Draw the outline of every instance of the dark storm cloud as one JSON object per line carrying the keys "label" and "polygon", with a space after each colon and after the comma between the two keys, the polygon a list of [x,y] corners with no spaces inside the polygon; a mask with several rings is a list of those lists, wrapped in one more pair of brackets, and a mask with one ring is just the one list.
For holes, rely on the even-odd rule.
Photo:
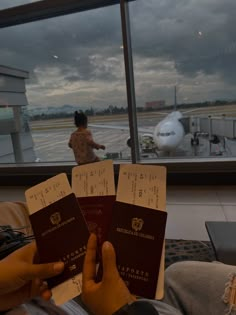
{"label": "dark storm cloud", "polygon": [[[236,0],[176,0],[144,0],[131,2],[130,13],[134,59],[140,62],[141,58],[153,58],[153,69],[160,70],[160,63],[154,61],[159,58],[173,62],[178,73],[193,77],[199,72],[220,75],[224,80],[232,83],[236,82],[236,37],[234,17],[236,10]],[[1,59],[0,63],[29,70],[33,79],[37,83],[37,78],[34,73],[35,68],[46,69],[53,67],[57,67],[64,78],[70,82],[80,79],[89,81],[97,79],[107,81],[116,80],[116,73],[111,71],[111,66],[107,68],[107,59],[111,57],[122,58],[122,52],[119,48],[122,42],[119,9],[118,5],[107,8],[51,19],[4,29],[0,31],[1,48],[0,49]],[[31,2],[24,0],[11,0],[11,6]],[[0,9],[9,6],[9,0],[0,0]],[[99,53],[100,59],[91,58]]]}
{"label": "dark storm cloud", "polygon": [[[142,7],[136,2],[132,3],[131,9],[133,36],[133,44],[134,52],[138,55],[153,58],[160,57],[174,61],[178,72],[185,75],[193,76],[200,71],[206,74],[218,74],[225,80],[231,82],[236,82],[236,63],[232,61],[236,58],[236,43],[235,22],[236,2],[233,0],[220,1],[222,0],[207,1],[199,0],[194,1],[184,0],[174,1],[170,0],[160,1],[153,0],[142,2]],[[144,14],[148,11],[148,15]],[[154,8],[151,10],[147,9]]]}
{"label": "dark storm cloud", "polygon": [[65,80],[69,81],[70,82],[76,82],[80,79],[79,75],[67,75],[69,76],[65,76]]}
{"label": "dark storm cloud", "polygon": [[[5,44],[0,47],[2,65],[3,64],[25,69],[31,72],[31,77],[36,68],[58,67],[61,71],[61,75],[65,75],[69,80],[77,77],[83,80],[89,80],[92,78],[108,80],[113,78],[111,72],[104,68],[97,72],[96,69],[100,65],[95,65],[90,57],[97,54],[103,55],[103,62],[106,63],[106,58],[114,55],[114,53],[120,54],[119,48],[121,44],[120,22],[120,18],[118,14],[114,14],[114,8],[117,13],[117,8],[111,7],[109,8],[86,12],[82,14],[75,14],[18,26],[8,28],[0,30],[0,41]],[[72,70],[74,74],[71,76]]]}

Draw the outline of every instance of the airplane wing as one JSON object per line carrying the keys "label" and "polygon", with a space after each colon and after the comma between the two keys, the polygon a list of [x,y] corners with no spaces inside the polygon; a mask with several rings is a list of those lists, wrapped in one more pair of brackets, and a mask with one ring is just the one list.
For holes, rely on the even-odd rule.
{"label": "airplane wing", "polygon": [[88,124],[89,127],[97,128],[108,129],[126,130],[129,130],[129,127],[127,126],[120,126],[105,124]]}
{"label": "airplane wing", "polygon": [[196,112],[201,112],[202,115],[205,110],[205,112],[209,111],[209,108],[205,107],[207,108],[197,107],[199,108],[195,108],[184,111],[181,111],[183,115],[187,114],[191,113],[189,114]]}
{"label": "airplane wing", "polygon": [[[129,126],[114,125],[104,124],[90,124],[87,126],[94,128],[108,129],[112,129],[128,131],[130,130]],[[139,128],[138,126],[138,132],[141,133],[153,133],[154,129],[154,127],[142,128],[144,127]]]}

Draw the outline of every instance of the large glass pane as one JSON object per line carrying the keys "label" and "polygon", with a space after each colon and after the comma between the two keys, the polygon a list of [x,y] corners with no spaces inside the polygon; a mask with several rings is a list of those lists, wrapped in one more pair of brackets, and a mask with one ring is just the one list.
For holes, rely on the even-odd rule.
{"label": "large glass pane", "polygon": [[129,3],[130,13],[137,109],[138,115],[138,125],[140,132],[140,145],[143,157],[149,158],[154,156],[159,157],[223,157],[236,156],[235,128],[236,118],[236,91],[235,87],[236,79],[236,65],[235,61],[236,53],[234,22],[234,13],[236,9],[236,2],[232,0],[227,1],[215,0],[181,0],[149,1],[142,0]]}
{"label": "large glass pane", "polygon": [[22,5],[27,4],[34,2],[40,1],[38,0],[9,0],[11,1],[7,0],[1,0],[0,3],[0,10],[5,9],[7,9],[13,7]]}
{"label": "large glass pane", "polygon": [[[75,111],[83,111],[87,114],[90,128],[95,141],[106,146],[105,150],[95,150],[97,155],[102,159],[110,158],[119,159],[130,159],[130,149],[126,144],[129,135],[125,78],[119,5],[103,8],[12,27],[0,30],[0,39],[1,43],[0,52],[3,72],[7,70],[3,67],[10,67],[12,72],[20,68],[18,75],[26,76],[22,79],[25,83],[28,106],[28,114],[25,109],[21,113],[24,117],[24,126],[28,126],[25,121],[30,120],[30,130],[34,145],[35,160],[44,162],[57,161],[75,161],[73,152],[68,146],[70,135],[75,129],[73,115]],[[0,145],[0,162],[1,158],[1,143]],[[23,93],[23,86],[20,92]]]}

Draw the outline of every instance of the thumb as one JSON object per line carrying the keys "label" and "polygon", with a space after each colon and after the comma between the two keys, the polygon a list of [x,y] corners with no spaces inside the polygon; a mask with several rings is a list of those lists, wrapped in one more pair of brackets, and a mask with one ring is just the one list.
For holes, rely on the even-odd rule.
{"label": "thumb", "polygon": [[116,256],[115,251],[113,246],[110,242],[106,241],[103,245],[102,248],[102,252],[103,270],[103,280],[108,280],[112,277],[113,278],[119,278],[119,275],[116,264]]}
{"label": "thumb", "polygon": [[57,263],[38,264],[33,264],[26,267],[25,279],[28,280],[32,280],[35,278],[46,279],[55,276],[59,274],[63,271],[64,267],[64,263],[62,262],[55,262]]}

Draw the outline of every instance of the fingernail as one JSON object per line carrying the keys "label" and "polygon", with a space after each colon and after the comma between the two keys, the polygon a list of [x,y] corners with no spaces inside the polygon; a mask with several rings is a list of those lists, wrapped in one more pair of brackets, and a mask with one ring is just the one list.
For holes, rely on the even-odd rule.
{"label": "fingernail", "polygon": [[61,272],[64,268],[64,263],[62,262],[58,262],[53,265],[53,270],[56,272]]}
{"label": "fingernail", "polygon": [[111,247],[111,243],[107,241],[106,240],[103,244],[103,248],[106,249],[110,249]]}

